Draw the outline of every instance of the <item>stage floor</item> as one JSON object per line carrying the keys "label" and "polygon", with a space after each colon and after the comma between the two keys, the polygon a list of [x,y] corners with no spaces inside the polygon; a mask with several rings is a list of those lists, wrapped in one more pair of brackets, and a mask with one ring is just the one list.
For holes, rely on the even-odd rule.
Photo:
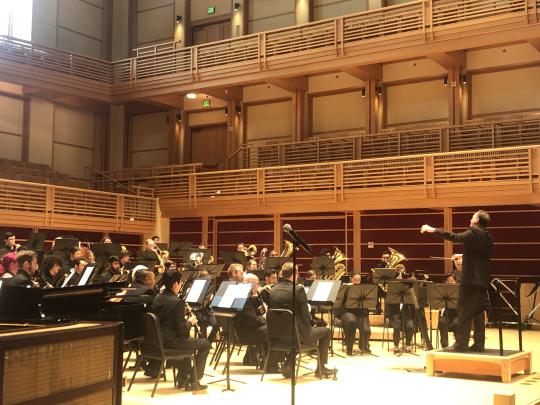
{"label": "stage floor", "polygon": [[[371,341],[371,350],[378,356],[329,357],[329,365],[339,368],[337,382],[330,379],[318,380],[312,376],[300,377],[296,389],[296,405],[332,404],[332,399],[357,403],[405,405],[456,405],[492,405],[494,394],[516,394],[516,404],[523,405],[540,404],[540,331],[527,330],[523,332],[525,350],[533,351],[532,375],[526,376],[515,376],[510,384],[503,384],[499,378],[452,374],[446,374],[429,377],[424,373],[425,359],[424,351],[416,350],[419,356],[407,355],[396,357],[377,341]],[[128,405],[151,404],[187,404],[207,405],[221,402],[238,404],[273,405],[290,403],[290,381],[279,374],[266,375],[264,381],[260,383],[260,373],[253,368],[243,366],[241,360],[243,353],[239,356],[234,354],[231,369],[231,377],[247,383],[241,384],[231,381],[231,386],[236,391],[221,393],[225,383],[210,384],[208,390],[197,395],[172,388],[172,371],[168,369],[167,382],[160,381],[154,398],[150,398],[153,383],[140,372],[130,392],[124,388],[123,403]],[[517,330],[504,329],[505,349],[517,349]],[[486,334],[486,347],[493,348],[498,347],[498,333],[496,329],[487,329]],[[206,372],[216,377],[204,376],[203,383],[221,378],[221,366],[219,372],[207,367]],[[340,342],[336,340],[334,344],[337,354],[343,355]],[[129,383],[133,371],[128,371],[125,375]]]}

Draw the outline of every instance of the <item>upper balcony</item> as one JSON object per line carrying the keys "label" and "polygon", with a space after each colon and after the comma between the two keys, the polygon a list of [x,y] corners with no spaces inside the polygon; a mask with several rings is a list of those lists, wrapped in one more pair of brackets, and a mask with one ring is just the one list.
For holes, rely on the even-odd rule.
{"label": "upper balcony", "polygon": [[421,0],[404,4],[266,32],[183,49],[175,42],[137,49],[136,57],[114,62],[103,61],[4,37],[0,38],[0,80],[73,94],[110,102],[122,102],[165,94],[180,93],[208,88],[256,83],[269,79],[313,74],[415,57],[512,42],[529,41],[538,48],[540,0]]}

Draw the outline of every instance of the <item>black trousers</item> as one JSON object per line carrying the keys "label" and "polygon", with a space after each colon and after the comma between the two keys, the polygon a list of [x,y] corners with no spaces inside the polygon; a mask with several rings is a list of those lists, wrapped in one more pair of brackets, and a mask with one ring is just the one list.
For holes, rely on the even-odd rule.
{"label": "black trousers", "polygon": [[342,322],[345,335],[345,341],[347,350],[352,351],[355,339],[356,330],[358,329],[360,333],[360,338],[359,343],[361,350],[365,350],[369,349],[369,341],[371,334],[369,315],[367,311],[355,313],[349,312],[345,312],[341,317]]}
{"label": "black trousers", "polygon": [[[411,311],[408,307],[404,306],[402,309],[403,315],[403,320],[405,332],[405,344],[410,347],[415,329],[412,315]],[[402,317],[401,312],[395,312],[390,315],[390,325],[393,329],[393,340],[394,346],[399,346],[400,339],[402,327]]]}
{"label": "black trousers", "polygon": [[[197,376],[199,381],[203,377],[207,359],[211,345],[209,341],[205,339],[186,337],[188,338],[179,339],[168,343],[167,348],[174,349],[191,349],[195,351],[195,360],[197,368]],[[194,381],[193,371],[190,366],[188,361],[184,361],[179,366],[180,375],[186,375],[190,372],[192,381]]]}
{"label": "black trousers", "polygon": [[[331,333],[329,328],[323,327],[311,327],[311,337],[313,341],[317,342],[318,348],[320,355],[320,362],[323,367],[328,361],[328,352],[330,340]],[[287,357],[286,362],[289,366],[292,364],[293,359],[290,352]]]}
{"label": "black trousers", "polygon": [[484,308],[485,302],[486,291],[482,286],[461,285],[459,290],[458,307],[457,324],[455,334],[456,342],[456,346],[461,349],[467,349],[472,325],[474,326],[474,345],[480,348],[484,348],[485,342]]}
{"label": "black trousers", "polygon": [[444,315],[439,317],[438,326],[438,331],[439,329],[441,347],[449,347],[448,336],[449,331],[454,332],[456,328],[457,324],[457,317],[451,314],[445,313]]}

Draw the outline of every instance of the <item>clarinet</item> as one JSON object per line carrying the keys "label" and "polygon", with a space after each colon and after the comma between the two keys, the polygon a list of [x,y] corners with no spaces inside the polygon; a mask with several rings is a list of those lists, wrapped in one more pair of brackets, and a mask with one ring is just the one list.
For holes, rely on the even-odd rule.
{"label": "clarinet", "polygon": [[[195,316],[192,309],[186,301],[185,305],[186,315],[188,318],[194,316]],[[197,323],[194,325],[193,326],[196,338],[197,337],[201,337],[200,329],[199,328],[198,323]]]}

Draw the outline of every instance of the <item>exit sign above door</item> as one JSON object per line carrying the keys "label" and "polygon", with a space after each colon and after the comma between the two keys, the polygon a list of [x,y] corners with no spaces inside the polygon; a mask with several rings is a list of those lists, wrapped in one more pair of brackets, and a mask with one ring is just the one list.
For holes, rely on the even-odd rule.
{"label": "exit sign above door", "polygon": [[210,6],[212,7],[208,7],[207,10],[207,14],[214,14],[216,10],[215,7],[216,6]]}

